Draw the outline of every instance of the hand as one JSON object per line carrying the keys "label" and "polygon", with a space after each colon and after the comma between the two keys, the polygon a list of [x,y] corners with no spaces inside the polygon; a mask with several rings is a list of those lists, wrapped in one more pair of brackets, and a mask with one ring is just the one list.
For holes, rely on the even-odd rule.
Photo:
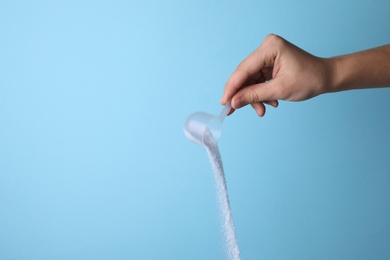
{"label": "hand", "polygon": [[268,104],[274,107],[278,107],[278,100],[301,101],[311,98],[325,92],[324,88],[327,84],[327,80],[330,76],[330,69],[325,59],[316,57],[308,53],[280,37],[276,35],[270,34],[264,40],[260,47],[251,54],[243,61],[239,65],[227,81],[222,99],[220,104],[226,104],[229,99],[232,99],[232,105],[233,109],[230,114],[236,109],[251,104],[254,109],[259,116],[264,116],[266,109],[264,104]]}

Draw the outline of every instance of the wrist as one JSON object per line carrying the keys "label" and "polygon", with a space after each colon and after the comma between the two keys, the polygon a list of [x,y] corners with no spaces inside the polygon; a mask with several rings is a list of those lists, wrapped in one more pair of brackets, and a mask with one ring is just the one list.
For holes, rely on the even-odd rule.
{"label": "wrist", "polygon": [[325,66],[325,78],[324,82],[323,93],[328,93],[340,91],[342,90],[343,82],[342,69],[339,67],[342,67],[342,61],[340,57],[334,57],[330,58],[325,58],[323,59]]}

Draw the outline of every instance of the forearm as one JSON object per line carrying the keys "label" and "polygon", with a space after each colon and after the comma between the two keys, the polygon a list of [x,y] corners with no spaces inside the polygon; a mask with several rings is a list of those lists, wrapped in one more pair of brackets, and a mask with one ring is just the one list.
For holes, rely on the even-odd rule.
{"label": "forearm", "polygon": [[326,59],[329,66],[330,76],[327,86],[324,92],[333,92],[354,89],[382,87],[390,86],[390,44],[379,47],[351,54]]}

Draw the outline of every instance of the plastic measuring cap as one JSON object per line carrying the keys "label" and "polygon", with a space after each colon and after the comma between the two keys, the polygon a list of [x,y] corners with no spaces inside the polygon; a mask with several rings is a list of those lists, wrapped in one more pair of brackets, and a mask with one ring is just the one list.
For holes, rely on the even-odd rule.
{"label": "plastic measuring cap", "polygon": [[187,138],[191,141],[197,144],[204,146],[204,142],[205,132],[208,128],[216,142],[219,139],[222,133],[222,128],[223,122],[227,115],[231,109],[231,101],[229,100],[227,104],[223,108],[219,115],[213,115],[208,113],[202,112],[196,112],[192,114],[188,117],[186,122],[184,126],[184,133]]}

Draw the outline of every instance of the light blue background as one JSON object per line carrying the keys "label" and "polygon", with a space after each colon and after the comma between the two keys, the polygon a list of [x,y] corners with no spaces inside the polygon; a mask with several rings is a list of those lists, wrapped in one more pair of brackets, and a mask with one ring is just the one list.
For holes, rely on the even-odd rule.
{"label": "light blue background", "polygon": [[[219,103],[225,82],[238,63],[257,47],[268,33],[276,33],[315,55],[327,57],[390,43],[390,4],[389,0],[269,1],[52,1],[0,1],[0,259],[225,259],[213,176],[205,150],[185,139],[181,128],[188,115],[197,110],[218,113],[221,108]],[[302,103],[281,102],[279,109],[269,108],[265,118],[258,118],[250,108],[243,108],[226,120],[220,145],[242,259],[390,259],[390,89],[376,89],[324,95]]]}

